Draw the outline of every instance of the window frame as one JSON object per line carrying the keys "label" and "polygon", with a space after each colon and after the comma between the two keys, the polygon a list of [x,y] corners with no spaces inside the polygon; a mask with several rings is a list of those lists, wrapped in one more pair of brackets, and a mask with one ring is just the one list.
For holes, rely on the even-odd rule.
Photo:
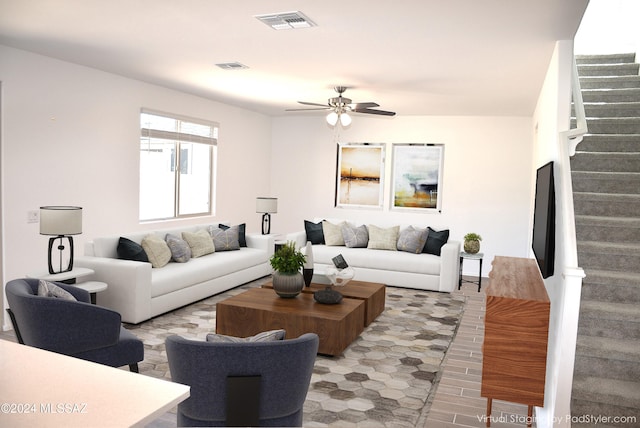
{"label": "window frame", "polygon": [[[219,122],[207,120],[145,108],[141,108],[139,115],[140,138],[138,150],[141,154],[143,140],[161,140],[173,145],[173,150],[171,171],[174,175],[173,210],[173,216],[163,216],[151,218],[142,218],[142,188],[139,182],[138,219],[140,223],[208,216],[215,214],[215,200],[217,149],[219,130]],[[182,144],[201,144],[209,146],[209,156],[208,211],[185,214],[180,214],[180,190],[182,170],[182,158],[184,150]],[[210,137],[176,131],[168,131],[144,127],[142,120],[143,114],[157,116],[181,122],[210,127],[213,135]],[[141,157],[140,153],[139,158],[139,178],[142,178]]]}

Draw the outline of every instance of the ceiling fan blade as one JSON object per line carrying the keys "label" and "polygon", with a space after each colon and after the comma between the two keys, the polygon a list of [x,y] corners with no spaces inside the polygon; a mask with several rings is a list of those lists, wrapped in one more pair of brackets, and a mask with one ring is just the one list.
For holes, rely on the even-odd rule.
{"label": "ceiling fan blade", "polygon": [[304,105],[316,106],[328,108],[330,107],[326,104],[313,103],[311,102],[299,101],[297,102]]}
{"label": "ceiling fan blade", "polygon": [[393,116],[397,113],[394,112],[381,110],[377,110],[366,108],[362,108],[364,109],[353,109],[352,111],[359,113],[373,114],[380,115]]}
{"label": "ceiling fan blade", "polygon": [[285,109],[285,111],[299,111],[322,110],[328,110],[331,108],[327,106],[323,107],[311,108],[305,108],[289,109]]}
{"label": "ceiling fan blade", "polygon": [[360,109],[375,107],[379,107],[379,104],[378,104],[374,102],[365,102],[363,103],[357,103],[351,104],[351,106],[353,110]]}

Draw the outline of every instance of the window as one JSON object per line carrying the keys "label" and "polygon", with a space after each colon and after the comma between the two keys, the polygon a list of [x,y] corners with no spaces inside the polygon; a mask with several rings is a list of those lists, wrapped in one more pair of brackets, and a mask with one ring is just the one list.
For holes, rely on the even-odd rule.
{"label": "window", "polygon": [[213,166],[215,162],[218,133],[218,123],[143,110],[140,116],[141,132],[140,149],[140,220],[144,221],[212,214]]}

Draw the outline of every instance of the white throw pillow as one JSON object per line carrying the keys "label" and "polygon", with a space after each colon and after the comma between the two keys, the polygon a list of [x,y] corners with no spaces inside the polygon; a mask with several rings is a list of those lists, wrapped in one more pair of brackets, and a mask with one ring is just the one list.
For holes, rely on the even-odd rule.
{"label": "white throw pillow", "polygon": [[323,232],[325,240],[325,245],[330,246],[344,246],[345,244],[344,239],[342,233],[342,226],[345,222],[342,222],[336,225],[325,220],[322,224],[323,226]]}
{"label": "white throw pillow", "polygon": [[399,233],[399,226],[395,226],[390,228],[380,228],[373,225],[368,225],[369,235],[369,239],[367,248],[372,249],[377,249],[397,251],[397,244]]}

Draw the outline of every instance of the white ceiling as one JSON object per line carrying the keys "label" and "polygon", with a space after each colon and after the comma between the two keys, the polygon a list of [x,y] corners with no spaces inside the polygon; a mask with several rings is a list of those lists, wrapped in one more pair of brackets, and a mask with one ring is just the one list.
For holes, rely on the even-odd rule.
{"label": "white ceiling", "polygon": [[[355,102],[377,101],[381,109],[396,111],[400,115],[532,115],[556,40],[573,39],[589,0],[182,0],[0,0],[0,44],[30,51],[187,92],[271,115],[314,114],[285,112],[287,108],[296,108],[298,100],[323,103],[335,94],[332,88],[338,84],[351,87],[345,94]],[[316,23],[317,27],[295,30],[275,31],[256,19],[255,15],[299,10]],[[225,71],[213,64],[234,61],[247,65],[250,69]]]}

